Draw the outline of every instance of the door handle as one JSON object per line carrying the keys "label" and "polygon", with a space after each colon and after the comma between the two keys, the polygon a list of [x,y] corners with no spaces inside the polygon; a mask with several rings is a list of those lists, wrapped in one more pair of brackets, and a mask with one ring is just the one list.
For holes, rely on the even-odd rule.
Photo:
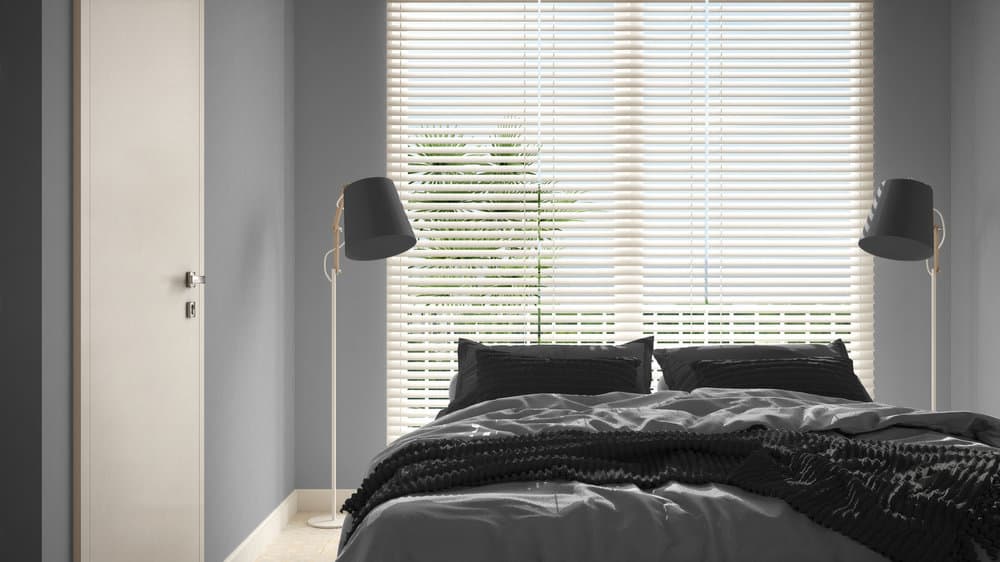
{"label": "door handle", "polygon": [[195,288],[199,285],[204,285],[206,282],[206,275],[198,275],[192,271],[187,271],[185,277],[185,284],[187,288]]}

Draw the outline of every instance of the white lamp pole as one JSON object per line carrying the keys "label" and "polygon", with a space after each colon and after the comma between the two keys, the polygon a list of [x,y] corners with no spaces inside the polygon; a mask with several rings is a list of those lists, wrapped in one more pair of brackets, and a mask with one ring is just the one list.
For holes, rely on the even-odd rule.
{"label": "white lamp pole", "polygon": [[931,411],[937,411],[937,284],[940,271],[940,250],[946,235],[944,216],[938,209],[934,208],[933,211],[939,219],[940,223],[933,226],[933,263],[924,262],[931,279],[931,367],[931,383],[930,406]]}
{"label": "white lamp pole", "polygon": [[[937,279],[939,271],[937,263],[937,252],[935,252],[935,264],[930,271],[931,285],[931,324],[930,328],[931,334],[931,382],[930,405],[931,411],[937,411]],[[935,227],[935,239],[938,231]]]}
{"label": "white lamp pole", "polygon": [[[344,202],[343,193],[338,198],[333,226],[333,270],[328,276],[331,289],[331,407],[331,497],[331,513],[312,517],[307,522],[312,527],[328,529],[341,528],[345,518],[344,514],[338,512],[336,474],[337,462],[337,393],[336,389],[337,373],[337,329],[336,307],[337,295],[337,278],[341,272],[340,263],[340,223],[343,212]],[[326,274],[326,256],[324,256],[324,274]]]}

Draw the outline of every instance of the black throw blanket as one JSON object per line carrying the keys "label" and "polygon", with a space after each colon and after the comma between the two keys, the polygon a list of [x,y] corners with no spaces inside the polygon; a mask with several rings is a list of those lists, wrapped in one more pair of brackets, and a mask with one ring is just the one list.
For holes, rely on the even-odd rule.
{"label": "black throw blanket", "polygon": [[513,481],[565,480],[597,484],[632,483],[643,489],[655,488],[673,481],[691,484],[717,483],[734,486],[753,493],[778,498],[817,523],[853,539],[892,560],[907,561],[978,560],[977,550],[995,560],[1000,552],[1000,451],[855,440],[833,433],[809,433],[755,428],[729,434],[698,434],[683,432],[661,432],[560,430],[531,435],[497,438],[425,440],[408,444],[377,465],[342,508],[355,519],[349,533],[379,504],[402,496]]}

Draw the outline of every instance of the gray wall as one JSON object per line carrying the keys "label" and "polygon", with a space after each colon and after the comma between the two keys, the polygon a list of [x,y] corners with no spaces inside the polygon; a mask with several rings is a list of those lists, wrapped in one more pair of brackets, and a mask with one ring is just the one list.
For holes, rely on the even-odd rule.
{"label": "gray wall", "polygon": [[[909,177],[919,179],[933,186],[936,207],[950,218],[950,3],[946,0],[877,0],[875,4],[875,122],[875,177],[877,181],[894,177]],[[875,259],[875,380],[877,400],[904,406],[930,407],[930,335],[929,322],[930,280],[922,262],[899,262]],[[944,248],[943,275],[939,276],[938,393],[940,410],[949,408],[950,321],[948,316],[951,278],[949,235]]]}
{"label": "gray wall", "polygon": [[71,558],[72,436],[72,344],[71,328],[72,268],[72,92],[72,0],[42,0],[42,14],[42,190],[42,323],[43,353],[42,360],[42,560],[49,562],[65,562]]}
{"label": "gray wall", "polygon": [[205,6],[205,193],[206,261],[205,416],[205,560],[214,562],[223,560],[294,488],[293,256],[293,50],[291,35],[293,1],[280,0],[207,0]]}
{"label": "gray wall", "polygon": [[8,2],[0,3],[0,179],[0,261],[3,273],[0,277],[0,343],[0,439],[5,451],[0,468],[0,501],[4,506],[0,515],[0,560],[37,560],[41,556],[42,432],[42,385],[40,376],[43,345],[40,311],[42,306],[42,199],[41,190],[42,150],[41,116],[42,82],[42,40],[41,7],[37,2]]}
{"label": "gray wall", "polygon": [[[328,289],[317,264],[330,243],[329,225],[338,184],[361,176],[384,173],[385,3],[355,0],[334,3],[308,0],[296,4],[296,174],[296,487],[328,487],[329,400]],[[950,36],[948,0],[877,0],[875,10],[875,176],[880,179],[898,176],[919,178],[935,187],[936,205],[950,217],[950,163],[949,116]],[[338,361],[338,488],[358,486],[368,460],[383,446],[385,438],[385,387],[384,266],[348,261],[338,287],[339,348]],[[921,264],[878,261],[876,265],[876,383],[878,400],[909,406],[929,407],[929,279]],[[949,405],[949,321],[950,277],[943,276],[940,289],[939,362],[941,408]],[[946,244],[944,269],[951,271]]]}
{"label": "gray wall", "polygon": [[[295,41],[296,59],[296,187],[295,202],[296,286],[295,290],[296,448],[296,488],[330,488],[330,289],[320,266],[322,256],[332,245],[330,226],[340,186],[360,177],[385,174],[385,2],[369,0],[301,0],[296,3]],[[384,262],[347,262],[338,282],[338,488],[358,486],[368,462],[385,444],[385,285]]]}
{"label": "gray wall", "polygon": [[994,0],[960,0],[953,2],[951,17],[952,41],[951,108],[953,211],[949,225],[949,238],[953,240],[952,277],[953,306],[951,313],[953,347],[951,364],[954,406],[958,408],[978,410],[1000,417],[1000,376],[995,365],[996,350],[1000,347],[1000,300],[997,296],[997,287],[1000,276],[1000,104],[1000,4]]}

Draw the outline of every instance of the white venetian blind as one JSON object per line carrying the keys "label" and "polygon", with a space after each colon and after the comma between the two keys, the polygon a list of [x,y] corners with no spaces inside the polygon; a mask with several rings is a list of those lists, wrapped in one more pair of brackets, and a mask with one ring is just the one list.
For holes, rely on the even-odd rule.
{"label": "white venetian blind", "polygon": [[658,347],[708,343],[847,342],[861,380],[873,391],[872,263],[855,245],[870,203],[872,176],[872,2],[600,1],[475,2],[406,0],[388,2],[388,173],[397,183],[420,242],[413,250],[388,262],[388,436],[390,440],[430,420],[447,402],[447,387],[456,367],[456,339],[465,336],[488,343],[616,343],[653,333]]}

